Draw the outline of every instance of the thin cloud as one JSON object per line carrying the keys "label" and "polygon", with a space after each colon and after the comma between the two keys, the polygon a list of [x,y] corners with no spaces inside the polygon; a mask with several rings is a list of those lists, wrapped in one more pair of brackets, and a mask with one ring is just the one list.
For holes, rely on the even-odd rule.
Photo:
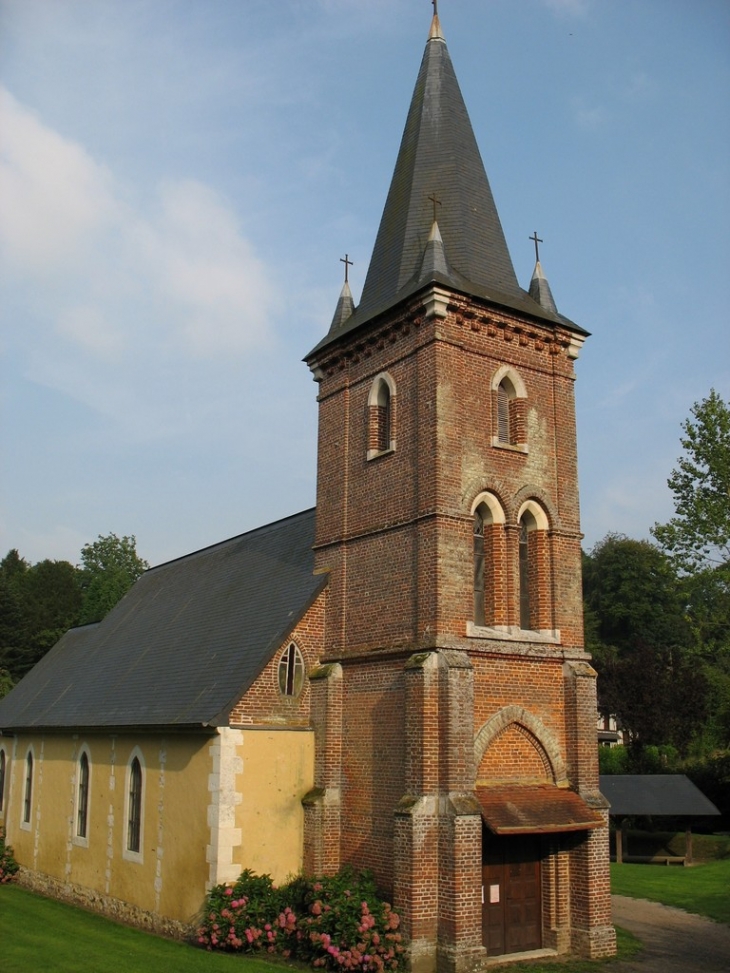
{"label": "thin cloud", "polygon": [[106,416],[138,428],[175,425],[175,389],[160,395],[161,377],[174,364],[186,371],[202,361],[228,366],[257,350],[275,345],[274,320],[279,304],[272,274],[242,230],[236,214],[224,198],[204,184],[190,180],[170,180],[151,190],[152,204],[144,210],[128,201],[135,195],[145,195],[145,187],[121,187],[111,171],[78,144],[48,127],[8,93],[3,91],[3,141],[0,159],[0,250],[5,264],[4,285],[17,301],[33,309],[33,326],[20,335],[7,326],[6,342],[12,342],[25,364],[25,377],[58,390]]}
{"label": "thin cloud", "polygon": [[110,171],[95,161],[79,146],[46,127],[5,89],[0,87],[0,116],[2,120],[3,136],[0,148],[0,248],[4,260],[21,273],[40,275],[67,268],[70,264],[86,257],[95,236],[117,218]]}

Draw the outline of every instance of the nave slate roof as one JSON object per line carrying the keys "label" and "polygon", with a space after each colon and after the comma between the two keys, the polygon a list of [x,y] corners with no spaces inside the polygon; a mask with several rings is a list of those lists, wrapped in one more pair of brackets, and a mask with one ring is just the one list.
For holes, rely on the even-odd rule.
{"label": "nave slate roof", "polygon": [[[397,159],[359,305],[346,315],[339,302],[328,334],[306,358],[389,309],[432,282],[582,333],[586,331],[557,312],[553,301],[549,304],[519,286],[479,149],[437,15],[433,21],[409,109]],[[438,266],[427,267],[426,252],[436,222],[443,250]]]}
{"label": "nave slate roof", "polygon": [[5,699],[0,700],[0,729],[5,731],[26,728],[192,727],[225,725],[230,708],[243,695],[324,587],[328,578],[313,575],[314,508],[147,571],[101,623],[70,630]]}

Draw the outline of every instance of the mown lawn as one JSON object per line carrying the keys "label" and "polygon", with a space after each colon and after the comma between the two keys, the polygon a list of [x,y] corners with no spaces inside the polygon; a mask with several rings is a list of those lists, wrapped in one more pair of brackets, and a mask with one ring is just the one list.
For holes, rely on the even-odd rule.
{"label": "mown lawn", "polygon": [[696,865],[690,867],[638,864],[611,864],[612,891],[617,894],[652,900],[712,918],[717,921],[730,924],[730,860],[725,859]]}
{"label": "mown lawn", "polygon": [[169,941],[113,922],[102,917],[68,905],[38,896],[15,885],[0,886],[0,970],[4,973],[118,973],[232,973],[270,973],[287,970],[285,966],[254,959],[243,960],[233,955],[209,953],[178,942]]}
{"label": "mown lawn", "polygon": [[[14,885],[0,886],[0,970],[4,973],[36,973],[41,970],[51,973],[232,973],[285,973],[292,970],[307,972],[304,966],[208,952],[167,940],[115,923],[100,916],[32,893]],[[579,961],[553,963],[519,964],[509,968],[528,970],[532,973],[600,973],[601,964]],[[629,956],[640,947],[639,942],[619,929],[620,955]]]}

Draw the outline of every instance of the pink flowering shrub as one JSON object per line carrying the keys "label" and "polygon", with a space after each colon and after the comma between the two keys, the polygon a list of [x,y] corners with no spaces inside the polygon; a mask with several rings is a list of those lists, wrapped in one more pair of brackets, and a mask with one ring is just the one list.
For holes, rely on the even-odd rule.
{"label": "pink flowering shrub", "polygon": [[297,878],[280,888],[275,888],[269,876],[257,876],[249,871],[244,871],[235,884],[216,886],[209,895],[203,920],[197,934],[198,944],[208,949],[219,949],[250,953],[264,951],[307,961],[316,969],[357,971],[397,971],[402,968],[404,951],[399,931],[400,919],[380,897],[369,873],[357,874],[347,868],[335,876],[311,880]]}
{"label": "pink flowering shrub", "polygon": [[5,833],[4,829],[0,828],[0,884],[6,884],[11,881],[19,869],[19,864],[14,860],[13,850],[11,846],[5,844]]}

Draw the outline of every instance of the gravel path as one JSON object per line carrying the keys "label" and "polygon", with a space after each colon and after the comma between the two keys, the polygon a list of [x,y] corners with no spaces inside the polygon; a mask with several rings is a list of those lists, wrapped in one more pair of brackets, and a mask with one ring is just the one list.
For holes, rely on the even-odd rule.
{"label": "gravel path", "polygon": [[629,961],[611,961],[601,968],[608,973],[699,973],[730,973],[730,927],[684,911],[649,901],[614,895],[612,899],[613,918],[615,923],[637,936],[644,944],[644,950],[637,959]]}

